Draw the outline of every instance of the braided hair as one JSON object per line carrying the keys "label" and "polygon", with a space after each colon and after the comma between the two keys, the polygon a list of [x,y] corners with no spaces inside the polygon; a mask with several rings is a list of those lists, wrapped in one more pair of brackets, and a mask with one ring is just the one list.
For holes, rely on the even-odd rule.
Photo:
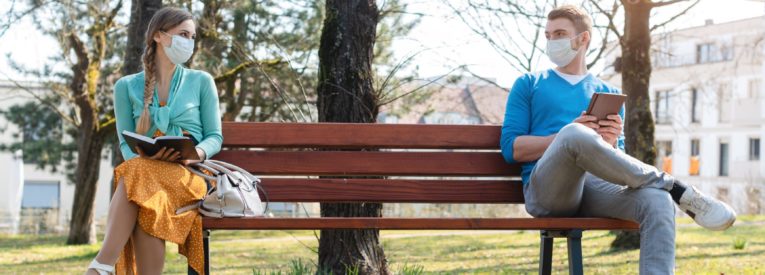
{"label": "braided hair", "polygon": [[172,7],[167,7],[159,10],[155,13],[149,22],[145,36],[145,43],[146,43],[142,57],[144,72],[144,79],[143,110],[136,126],[136,132],[140,134],[146,134],[151,126],[151,119],[149,109],[150,104],[152,103],[154,88],[156,84],[156,69],[155,58],[157,51],[158,43],[154,40],[154,36],[160,31],[164,32],[175,27],[188,20],[193,20],[192,14],[186,10]]}

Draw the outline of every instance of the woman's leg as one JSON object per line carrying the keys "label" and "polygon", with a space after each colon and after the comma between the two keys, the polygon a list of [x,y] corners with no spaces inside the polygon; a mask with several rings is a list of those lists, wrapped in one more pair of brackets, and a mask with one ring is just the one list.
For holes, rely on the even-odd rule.
{"label": "woman's leg", "polygon": [[162,274],[164,264],[165,252],[165,241],[148,234],[139,226],[135,226],[133,233],[133,238],[136,258],[137,274],[147,274],[151,275],[156,274]]}
{"label": "woman's leg", "polygon": [[[128,200],[124,185],[124,179],[120,178],[115,192],[110,203],[107,223],[104,241],[101,249],[95,258],[99,263],[112,266],[116,264],[120,253],[131,235],[136,224],[138,206]],[[88,270],[88,274],[98,274],[93,270]]]}

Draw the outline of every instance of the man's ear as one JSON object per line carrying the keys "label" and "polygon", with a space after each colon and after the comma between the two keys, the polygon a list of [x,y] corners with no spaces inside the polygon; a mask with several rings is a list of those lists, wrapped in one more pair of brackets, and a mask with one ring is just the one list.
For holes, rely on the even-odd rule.
{"label": "man's ear", "polygon": [[581,44],[578,46],[582,47],[582,46],[586,47],[590,44],[591,38],[590,31],[586,31],[582,32],[580,37],[581,41]]}

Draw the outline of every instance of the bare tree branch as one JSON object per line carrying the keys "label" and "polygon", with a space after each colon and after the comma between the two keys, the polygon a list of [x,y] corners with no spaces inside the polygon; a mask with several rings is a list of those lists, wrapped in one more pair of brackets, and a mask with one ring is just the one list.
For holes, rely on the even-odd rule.
{"label": "bare tree branch", "polygon": [[601,13],[608,18],[609,21],[608,28],[616,35],[618,40],[622,42],[622,35],[616,26],[614,21],[616,13],[618,12],[620,6],[617,1],[619,0],[615,0],[611,10],[607,11],[598,4],[599,0],[591,0],[590,3]]}
{"label": "bare tree branch", "polygon": [[461,66],[454,68],[445,74],[439,76],[426,83],[415,88],[391,99],[378,103],[378,106],[383,106],[391,103],[401,98],[405,97],[418,91],[426,87],[430,86],[430,84],[434,83],[443,78],[450,75],[453,72],[459,69],[464,68],[464,66]]}
{"label": "bare tree branch", "polygon": [[5,76],[7,80],[11,82],[15,86],[35,98],[35,100],[39,102],[47,107],[53,111],[60,117],[75,126],[79,125],[73,118],[67,115],[63,112],[49,100],[39,95],[27,87],[15,80],[10,78],[8,75],[3,72],[0,72]]}
{"label": "bare tree branch", "polygon": [[679,17],[685,14],[692,8],[701,2],[699,1],[701,0],[697,0],[683,10],[667,20],[659,24],[655,25],[650,28],[651,33],[652,32],[657,29],[664,26],[669,23],[673,21]]}
{"label": "bare tree branch", "polygon": [[509,91],[509,88],[502,86],[495,81],[482,76],[475,73],[470,70],[466,67],[465,66],[463,70],[468,73],[472,76],[477,78],[490,84],[500,89],[505,91]]}
{"label": "bare tree branch", "polygon": [[686,0],[671,0],[669,1],[653,2],[651,6],[652,6],[652,8],[660,7],[670,5],[681,2],[688,1]]}
{"label": "bare tree branch", "polygon": [[15,0],[10,3],[10,8],[7,14],[7,21],[0,25],[0,37],[1,39],[10,27],[24,17],[33,13],[38,9],[46,5],[49,1],[31,1],[34,5],[25,11],[18,14],[14,14],[15,5],[17,4]]}
{"label": "bare tree branch", "polygon": [[228,80],[233,77],[235,77],[242,71],[249,68],[256,66],[273,66],[282,63],[281,59],[266,60],[262,61],[250,60],[252,59],[244,61],[235,67],[227,71],[220,75],[213,77],[216,84],[222,83]]}

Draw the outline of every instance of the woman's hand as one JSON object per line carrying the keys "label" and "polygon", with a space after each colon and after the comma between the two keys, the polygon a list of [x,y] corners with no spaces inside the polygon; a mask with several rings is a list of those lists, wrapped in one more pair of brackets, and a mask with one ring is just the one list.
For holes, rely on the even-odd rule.
{"label": "woman's hand", "polygon": [[180,152],[173,150],[175,149],[164,147],[158,151],[155,155],[151,156],[146,155],[140,148],[141,147],[136,147],[136,151],[138,152],[140,157],[146,158],[154,160],[168,161],[171,162],[178,161],[180,158]]}
{"label": "woman's hand", "polygon": [[198,147],[195,147],[196,151],[199,157],[199,159],[197,160],[182,160],[181,162],[182,164],[187,166],[191,164],[200,162],[206,158],[206,155],[204,151]]}

